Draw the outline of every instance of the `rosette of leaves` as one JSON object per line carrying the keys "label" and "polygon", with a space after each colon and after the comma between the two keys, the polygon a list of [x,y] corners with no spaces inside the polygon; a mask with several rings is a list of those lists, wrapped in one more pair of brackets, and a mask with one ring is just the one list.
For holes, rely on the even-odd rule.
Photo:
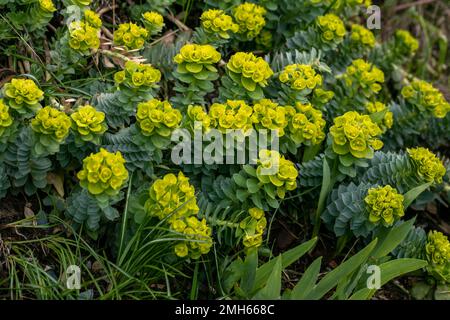
{"label": "rosette of leaves", "polygon": [[422,80],[414,79],[411,84],[403,87],[401,91],[402,97],[410,104],[415,107],[418,108],[419,112],[427,112],[433,116],[437,118],[444,118],[450,110],[450,103],[447,102],[443,94],[438,89],[434,88],[432,84]]}
{"label": "rosette of leaves", "polygon": [[145,27],[149,34],[149,36],[154,36],[160,33],[165,25],[163,16],[159,13],[154,11],[148,11],[142,14],[142,21]]}
{"label": "rosette of leaves", "polygon": [[342,174],[354,177],[356,176],[356,167],[367,167],[367,160],[373,158],[375,151],[381,149],[384,143],[378,137],[383,133],[377,124],[373,122],[369,115],[362,115],[355,111],[350,111],[334,119],[334,123],[329,132],[328,139],[328,148],[326,153],[329,158],[338,159],[338,169]]}
{"label": "rosette of leaves", "polygon": [[242,170],[238,173],[233,175],[233,179],[237,186],[236,198],[241,202],[250,201],[255,206],[266,211],[270,208],[279,208],[279,201],[285,198],[286,192],[296,189],[298,172],[295,166],[291,161],[287,160],[275,150],[260,150],[256,168],[250,165],[244,165]]}
{"label": "rosette of leaves", "polygon": [[398,153],[386,152],[376,152],[374,156],[369,162],[368,168],[363,171],[361,176],[359,176],[359,180],[373,183],[386,184],[393,186],[402,193],[406,193],[407,191],[420,186],[430,186],[441,182],[446,170],[442,163],[435,155],[425,148],[420,147],[418,148],[408,149],[407,153],[402,152]]}
{"label": "rosette of leaves", "polygon": [[130,60],[125,63],[124,69],[115,73],[114,78],[116,86],[116,90],[111,93],[103,93],[94,97],[92,103],[96,109],[105,113],[108,126],[113,128],[117,128],[130,123],[130,117],[134,115],[138,102],[150,100],[156,95],[155,91],[159,88],[157,84],[161,78],[161,72],[149,64],[140,64]]}
{"label": "rosette of leaves", "polygon": [[33,80],[29,79],[13,78],[10,82],[6,83],[2,89],[3,103],[11,108],[11,113],[21,118],[30,118],[42,107],[40,102],[44,97],[44,92],[40,90]]}
{"label": "rosette of leaves", "polygon": [[114,33],[114,44],[121,46],[128,50],[138,50],[143,48],[149,32],[144,28],[140,27],[136,24],[135,25],[133,22],[120,24],[117,29]]}
{"label": "rosette of leaves", "polygon": [[47,178],[47,174],[52,170],[52,161],[47,157],[41,156],[37,156],[35,152],[35,141],[33,132],[31,127],[21,127],[20,130],[14,140],[10,142],[4,156],[4,161],[7,167],[11,182],[14,187],[23,189],[28,196],[33,195],[36,191],[36,189],[42,189],[46,187],[48,183]]}
{"label": "rosette of leaves", "polygon": [[232,35],[238,32],[239,26],[233,22],[232,17],[226,14],[223,10],[213,9],[205,10],[200,17],[201,24],[199,28],[196,29],[193,38],[196,43],[201,44],[210,44],[218,48],[223,48],[229,41]]}
{"label": "rosette of leaves", "polygon": [[31,127],[34,133],[34,141],[35,139],[34,151],[37,156],[50,155],[59,152],[60,145],[64,142],[69,133],[71,125],[70,117],[63,112],[48,106],[39,110],[36,115],[31,121]]}
{"label": "rosette of leaves", "polygon": [[[3,99],[0,99],[0,151],[1,153],[5,151],[7,147],[7,143],[12,140],[17,128],[18,124],[10,114],[10,108],[5,104]],[[2,158],[0,155],[0,162]]]}
{"label": "rosette of leaves", "polygon": [[98,239],[99,235],[105,231],[107,226],[107,222],[115,221],[120,216],[118,210],[112,206],[120,201],[123,197],[122,192],[111,198],[111,196],[107,202],[99,202],[98,198],[94,197],[89,191],[85,189],[73,191],[66,201],[66,207],[65,214],[67,218],[71,219],[72,226],[77,230],[82,228],[92,239]]}
{"label": "rosette of leaves", "polygon": [[268,79],[274,74],[267,62],[262,57],[257,57],[252,53],[238,52],[232,56],[226,66],[227,76],[222,76],[222,85],[219,89],[219,98],[222,100],[230,99],[253,100],[260,100],[264,98],[264,93],[262,88],[268,86]]}
{"label": "rosette of leaves", "polygon": [[92,26],[86,21],[74,21],[69,26],[69,30],[68,43],[69,47],[82,55],[90,55],[92,50],[94,51],[98,49],[100,45],[100,41],[99,34],[100,33],[99,29]]}
{"label": "rosette of leaves", "polygon": [[139,215],[135,215],[135,221],[140,224],[145,220],[142,214],[156,217],[161,220],[182,237],[187,239],[182,241],[177,241],[174,247],[175,254],[179,257],[189,257],[193,259],[198,259],[202,255],[208,253],[213,244],[211,236],[212,232],[205,219],[200,220],[197,216],[199,209],[195,196],[195,188],[189,183],[189,179],[180,171],[177,176],[171,173],[167,174],[162,178],[155,181],[150,188],[148,197],[145,203],[145,210]]}
{"label": "rosette of leaves", "polygon": [[107,126],[105,122],[105,113],[98,111],[90,105],[84,105],[86,106],[79,107],[70,117],[72,121],[71,126],[75,139],[75,143],[78,145],[82,145],[87,142],[90,142],[97,145],[100,144],[100,140],[103,134],[107,130]]}
{"label": "rosette of leaves", "polygon": [[232,13],[234,18],[236,22],[239,27],[237,33],[239,40],[244,41],[252,40],[254,38],[260,33],[266,22],[264,17],[267,11],[263,7],[253,3],[246,2],[237,6],[232,9]]}
{"label": "rosette of leaves", "polygon": [[307,103],[309,101],[307,96],[311,94],[315,88],[317,88],[321,86],[323,82],[322,76],[314,70],[314,69],[311,65],[297,64],[290,64],[292,65],[287,65],[279,75],[278,78],[281,84],[281,90],[279,93],[280,97],[284,103],[293,105],[297,102]]}
{"label": "rosette of leaves", "polygon": [[380,186],[379,184],[374,184],[364,182],[357,184],[352,182],[349,184],[341,184],[332,191],[329,196],[327,205],[321,216],[328,228],[334,232],[337,237],[353,235],[357,237],[362,237],[367,238],[370,234],[383,236],[387,229],[397,228],[405,223],[401,219],[404,215],[405,210],[420,194],[425,189],[421,188],[414,188],[403,194],[389,185]]}
{"label": "rosette of leaves", "polygon": [[214,90],[213,81],[218,79],[218,69],[213,65],[220,61],[221,55],[213,46],[209,45],[186,44],[181,48],[179,53],[174,57],[174,61],[177,65],[176,71],[172,74],[178,81],[175,85],[174,89],[177,93],[173,100],[179,106],[186,106],[190,104],[205,104],[204,97]]}
{"label": "rosette of leaves", "polygon": [[174,130],[180,126],[182,118],[181,112],[179,110],[172,108],[171,104],[167,101],[161,101],[157,99],[153,99],[146,102],[139,103],[137,108],[136,117],[136,125],[139,133],[136,137],[136,143],[145,147],[152,147],[151,149],[163,150],[167,148],[171,142],[171,135]]}

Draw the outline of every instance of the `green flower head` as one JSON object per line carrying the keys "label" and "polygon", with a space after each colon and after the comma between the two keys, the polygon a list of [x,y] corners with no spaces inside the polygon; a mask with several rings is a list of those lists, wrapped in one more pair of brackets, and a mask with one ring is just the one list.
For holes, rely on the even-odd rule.
{"label": "green flower head", "polygon": [[63,112],[51,107],[47,106],[47,107],[40,109],[37,113],[35,117],[31,122],[31,126],[34,131],[40,135],[43,135],[52,139],[58,142],[61,142],[68,136],[71,125],[70,118]]}
{"label": "green flower head", "polygon": [[142,134],[146,136],[151,136],[157,134],[164,137],[168,137],[172,132],[175,129],[181,124],[182,116],[179,110],[172,108],[171,104],[167,101],[161,101],[157,99],[152,99],[150,101],[139,103],[137,109],[136,118],[138,126]]}
{"label": "green flower head", "polygon": [[422,147],[418,147],[416,148],[411,148],[407,149],[408,154],[415,164],[417,166],[418,174],[423,177],[426,181],[440,183],[442,182],[442,179],[446,172],[446,170],[444,166],[438,157],[433,153],[427,149]]}
{"label": "green flower head", "polygon": [[389,227],[393,225],[393,223],[404,215],[403,196],[397,192],[397,190],[388,185],[374,188],[369,189],[367,195],[364,200],[369,214],[369,222],[376,224],[382,223],[384,226]]}
{"label": "green flower head", "polygon": [[256,176],[261,184],[265,184],[272,185],[275,189],[276,194],[280,199],[284,199],[286,192],[289,191],[295,190],[297,186],[296,180],[298,176],[298,172],[293,162],[286,159],[274,150],[260,150],[257,162]]}
{"label": "green flower head", "polygon": [[450,110],[450,103],[447,102],[443,94],[439,90],[435,88],[429,83],[425,81],[416,79],[409,85],[403,87],[401,93],[405,100],[423,110],[427,110],[433,114],[437,118],[444,118]]}
{"label": "green flower head", "polygon": [[286,106],[289,123],[287,134],[296,144],[315,145],[320,144],[325,138],[325,133],[324,131],[326,123],[323,117],[322,112],[316,109],[310,104],[303,104],[298,101],[294,107]]}
{"label": "green flower head", "polygon": [[84,22],[88,25],[96,29],[100,29],[102,25],[102,22],[98,14],[91,10],[85,10],[84,13]]}
{"label": "green flower head", "polygon": [[368,115],[362,115],[355,111],[350,111],[334,119],[334,124],[330,129],[330,133],[332,140],[332,147],[334,152],[339,155],[345,155],[350,154],[356,158],[372,159],[374,151],[382,148],[383,144],[378,138],[382,133],[382,131],[376,123],[374,123]]}
{"label": "green flower head", "polygon": [[149,12],[145,12],[142,16],[143,18],[143,22],[148,32],[152,35],[154,35],[160,32],[164,26],[164,19],[162,15],[156,12],[152,11],[147,11]]}
{"label": "green flower head", "polygon": [[161,79],[161,72],[149,64],[140,64],[131,60],[126,62],[124,70],[115,73],[114,78],[116,85],[125,87],[135,89],[143,87],[154,87]]}
{"label": "green flower head", "polygon": [[3,89],[4,97],[4,102],[16,112],[22,115],[27,115],[32,114],[37,111],[41,108],[40,101],[43,100],[44,92],[40,90],[33,80],[29,79],[14,78],[10,82],[5,84]]}
{"label": "green flower head", "polygon": [[359,46],[368,48],[370,49],[374,47],[376,42],[373,32],[367,29],[361,25],[355,24],[353,24],[352,27],[350,38],[352,42]]}
{"label": "green flower head", "polygon": [[316,72],[310,65],[294,64],[286,66],[279,76],[279,80],[293,89],[299,91],[307,90],[311,91],[317,87],[322,85],[323,80],[321,75]]}
{"label": "green flower head", "polygon": [[72,128],[78,137],[83,141],[98,141],[101,135],[107,130],[107,126],[105,122],[105,113],[98,111],[90,105],[85,105],[85,106],[78,108],[78,110],[71,115],[72,123]]}
{"label": "green flower head", "polygon": [[227,15],[224,11],[215,9],[211,9],[202,13],[200,18],[203,29],[212,34],[216,34],[220,37],[224,39],[230,38],[230,33],[235,33],[239,31],[239,26],[233,22],[232,16]]}
{"label": "green flower head", "polygon": [[428,238],[425,247],[425,251],[428,262],[427,271],[438,278],[438,279],[448,283],[450,280],[450,243],[447,237],[443,233],[436,231],[429,231]]}
{"label": "green flower head", "polygon": [[380,92],[382,88],[381,84],[385,81],[384,73],[380,69],[373,65],[367,62],[362,59],[358,59],[353,61],[351,65],[347,67],[346,71],[343,76],[344,81],[346,86],[350,88],[354,88],[361,91],[367,98],[371,97]]}
{"label": "green flower head", "polygon": [[249,91],[255,91],[257,85],[263,87],[267,86],[268,82],[267,80],[273,75],[273,71],[271,69],[268,63],[261,57],[257,57],[252,53],[238,52],[232,56],[227,64],[228,71],[233,73],[232,79],[240,77],[241,83],[244,88]]}
{"label": "green flower head", "polygon": [[84,188],[88,190],[89,193],[95,196],[100,195],[115,196],[125,184],[128,178],[128,172],[125,166],[125,160],[119,151],[114,154],[109,152],[105,149],[101,148],[99,153],[92,154],[83,160],[83,166],[82,170],[78,172],[77,176],[80,181],[80,185]]}
{"label": "green flower head", "polygon": [[128,50],[134,50],[143,48],[146,39],[148,35],[148,31],[144,28],[140,27],[136,24],[129,22],[131,23],[126,23],[120,24],[118,28],[114,33],[114,44],[125,47]]}
{"label": "green flower head", "polygon": [[92,26],[86,21],[78,21],[76,22],[72,22],[69,27],[69,45],[71,48],[84,54],[86,54],[91,50],[95,50],[99,48],[100,44],[99,33],[99,29]]}
{"label": "green flower head", "polygon": [[342,20],[337,16],[333,14],[325,14],[327,15],[316,17],[316,24],[319,30],[321,38],[324,42],[329,42],[338,43],[342,42],[343,39],[346,34],[345,26]]}
{"label": "green flower head", "polygon": [[406,55],[412,55],[417,51],[419,47],[419,43],[418,40],[413,37],[408,31],[404,30],[397,30],[395,33],[395,49],[399,51],[401,54]]}
{"label": "green flower head", "polygon": [[254,38],[259,34],[266,23],[265,18],[266,10],[262,7],[258,5],[251,3],[246,2],[237,6],[233,10],[233,16],[235,20],[239,27],[238,33],[243,35],[248,41]]}
{"label": "green flower head", "polygon": [[249,209],[248,212],[249,215],[240,222],[239,226],[240,230],[239,229],[238,233],[242,233],[242,241],[243,245],[247,248],[254,247],[259,247],[262,243],[263,239],[263,235],[266,229],[267,223],[263,210],[259,208],[254,207]]}

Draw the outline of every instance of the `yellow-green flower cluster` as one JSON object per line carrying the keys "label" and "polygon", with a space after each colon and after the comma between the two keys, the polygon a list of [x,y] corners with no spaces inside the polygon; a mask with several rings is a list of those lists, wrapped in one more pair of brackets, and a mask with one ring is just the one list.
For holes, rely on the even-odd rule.
{"label": "yellow-green flower cluster", "polygon": [[380,125],[385,128],[390,129],[392,127],[394,119],[393,118],[393,114],[391,111],[387,111],[388,107],[383,103],[378,101],[374,102],[368,102],[366,105],[366,109],[369,114],[373,114],[378,113],[385,111],[386,111]]}
{"label": "yellow-green flower cluster", "polygon": [[255,41],[259,48],[268,49],[270,49],[272,46],[272,42],[273,38],[272,36],[272,32],[271,32],[267,30],[262,30],[259,34],[255,39]]}
{"label": "yellow-green flower cluster", "polygon": [[313,99],[314,103],[320,106],[321,105],[323,105],[329,102],[334,96],[334,92],[325,90],[322,88],[316,88],[313,93]]}
{"label": "yellow-green flower cluster", "polygon": [[145,45],[145,40],[148,36],[148,31],[144,28],[140,27],[136,24],[129,22],[131,23],[126,23],[120,24],[118,28],[114,33],[114,42],[116,45],[123,46],[129,50],[141,49]]}
{"label": "yellow-green flower cluster", "polygon": [[199,73],[206,69],[214,72],[217,71],[212,65],[220,61],[221,55],[213,46],[209,45],[187,44],[181,48],[179,53],[174,57],[174,61],[178,64],[177,72],[184,73],[188,72],[193,73]]}
{"label": "yellow-green flower cluster", "polygon": [[150,34],[154,35],[160,32],[164,26],[164,19],[162,15],[157,12],[151,11],[147,11],[149,12],[146,12],[142,15],[144,19],[143,21],[146,29],[148,30]]}
{"label": "yellow-green flower cluster", "polygon": [[405,55],[412,55],[417,51],[419,47],[419,43],[417,39],[412,36],[407,30],[397,30],[395,33],[395,42],[396,50]]}
{"label": "yellow-green flower cluster", "polygon": [[171,173],[167,174],[161,179],[156,180],[152,185],[149,191],[150,198],[146,201],[145,206],[147,212],[161,220],[166,219],[171,225],[179,219],[184,216],[188,217],[197,215],[199,208],[198,208],[195,196],[195,189],[189,182],[189,178],[185,177],[183,173],[179,171],[178,176]]}
{"label": "yellow-green flower cluster", "polygon": [[105,114],[102,112],[96,110],[93,106],[89,105],[85,105],[85,106],[78,108],[78,110],[71,115],[72,123],[71,127],[76,134],[81,140],[86,141],[92,141],[96,140],[107,130],[107,126],[105,122]]}
{"label": "yellow-green flower cluster", "polygon": [[52,13],[52,12],[56,11],[56,9],[52,1],[53,0],[39,0],[39,5],[41,10],[48,13]]}
{"label": "yellow-green flower cluster", "polygon": [[278,130],[278,136],[280,137],[285,134],[285,128],[288,124],[287,110],[284,106],[280,106],[275,102],[269,99],[263,99],[253,105],[253,113],[251,117],[251,120],[255,128],[259,129]]}
{"label": "yellow-green flower cluster", "polygon": [[211,106],[209,111],[209,115],[211,126],[223,132],[224,132],[228,129],[241,129],[246,130],[252,128],[252,120],[251,118],[253,111],[252,107],[248,106],[243,100],[229,100],[223,104],[219,103],[215,103]]}
{"label": "yellow-green flower cluster", "polygon": [[326,121],[323,119],[322,112],[316,109],[310,104],[303,104],[297,101],[295,108],[290,106],[286,106],[289,125],[288,124],[287,132],[288,136],[297,144],[303,143],[309,145],[315,145],[321,143],[325,138],[325,132],[324,132]]}
{"label": "yellow-green flower cluster", "polygon": [[184,257],[188,256],[193,259],[198,259],[202,255],[208,253],[213,244],[211,234],[212,234],[212,230],[207,224],[205,219],[199,220],[195,217],[191,216],[177,221],[172,224],[172,229],[185,235],[188,240],[176,244],[174,248],[175,254],[180,257]]}
{"label": "yellow-green flower cluster", "polygon": [[265,184],[270,184],[276,187],[276,193],[279,198],[284,199],[286,191],[291,191],[297,188],[297,184],[296,180],[298,175],[298,172],[293,162],[286,159],[275,150],[260,150],[257,164],[256,175],[260,183]]}
{"label": "yellow-green flower cluster", "polygon": [[82,170],[78,172],[77,176],[80,181],[80,185],[93,195],[105,195],[112,196],[116,195],[125,184],[128,178],[128,172],[125,166],[125,160],[120,152],[111,153],[101,147],[100,152],[92,154],[83,160],[83,166]]}
{"label": "yellow-green flower cluster", "polygon": [[416,148],[408,148],[407,150],[409,157],[413,160],[417,167],[419,175],[423,176],[426,181],[440,183],[442,182],[442,179],[446,172],[446,170],[444,166],[438,157],[433,153],[427,149],[422,147],[418,147]]}
{"label": "yellow-green flower cluster", "polygon": [[351,35],[350,37],[351,41],[357,44],[361,44],[364,47],[372,48],[374,47],[376,42],[375,37],[372,31],[369,30],[363,26],[358,24],[353,24],[352,26]]}
{"label": "yellow-green flower cluster", "polygon": [[334,121],[334,125],[330,128],[330,132],[332,139],[332,147],[334,152],[339,155],[345,155],[349,153],[356,158],[372,158],[373,154],[373,150],[377,150],[381,149],[383,145],[382,141],[377,138],[382,132],[378,125],[374,123],[368,115],[362,115],[355,111],[349,111],[343,115],[335,118]]}
{"label": "yellow-green flower cluster", "polygon": [[318,86],[322,85],[323,80],[321,75],[317,73],[310,65],[298,64],[293,64],[286,66],[279,76],[279,80],[283,83],[289,85],[292,89],[300,91],[307,89],[308,90],[312,90]]}
{"label": "yellow-green flower cluster", "polygon": [[319,28],[321,39],[326,42],[331,42],[338,43],[342,41],[346,33],[346,30],[343,21],[337,16],[333,14],[325,14],[327,15],[316,17],[316,24]]}
{"label": "yellow-green flower cluster", "polygon": [[125,85],[132,88],[139,88],[145,86],[149,87],[154,85],[161,80],[161,72],[149,64],[140,64],[136,62],[132,61],[127,61],[124,70],[116,72],[114,76],[114,79],[117,85]]}
{"label": "yellow-green flower cluster", "polygon": [[262,244],[263,238],[263,234],[265,230],[267,225],[267,221],[264,214],[264,210],[255,207],[248,210],[249,216],[242,220],[239,225],[240,228],[243,232],[243,236],[242,240],[244,246],[248,248],[253,247],[258,247]]}
{"label": "yellow-green flower cluster", "polygon": [[31,112],[35,112],[42,107],[39,102],[43,99],[44,92],[40,90],[33,80],[27,79],[14,78],[10,82],[5,84],[3,90],[5,101],[10,107],[20,114],[26,114]]}
{"label": "yellow-green flower cluster", "polygon": [[204,254],[208,253],[212,245],[211,230],[207,225],[205,219],[199,221],[196,216],[199,210],[195,196],[195,188],[189,183],[189,179],[180,171],[177,176],[171,173],[167,174],[161,179],[156,180],[151,187],[149,193],[149,198],[144,205],[147,213],[161,220],[166,219],[174,231],[182,233],[187,237],[187,241],[179,242],[175,247],[175,254],[180,257],[184,257],[189,256],[195,259]]}
{"label": "yellow-green flower cluster", "polygon": [[71,125],[70,117],[63,112],[51,107],[47,106],[38,111],[35,117],[31,122],[31,127],[35,132],[53,139],[60,143],[62,141],[68,136]]}
{"label": "yellow-green flower cluster", "polygon": [[215,9],[211,9],[202,13],[200,18],[203,29],[210,33],[213,33],[218,35],[222,38],[226,39],[230,38],[230,33],[235,33],[239,31],[239,26],[233,22],[232,17],[228,15],[222,10]]}
{"label": "yellow-green flower cluster", "polygon": [[70,24],[69,29],[69,46],[73,49],[84,53],[91,49],[95,50],[99,48],[100,44],[99,33],[99,29],[92,26],[84,21],[75,21]]}
{"label": "yellow-green flower cluster", "polygon": [[84,22],[94,28],[99,29],[101,28],[102,24],[102,22],[98,14],[95,12],[91,10],[85,10],[84,13]]}
{"label": "yellow-green flower cluster", "polygon": [[404,215],[404,209],[403,202],[404,198],[403,195],[399,194],[396,189],[388,185],[369,189],[367,195],[364,200],[369,214],[369,220],[371,223],[378,224],[381,222],[384,226],[388,227],[393,225],[393,223]]}
{"label": "yellow-green flower cluster", "polygon": [[450,104],[446,100],[442,93],[438,89],[434,88],[431,84],[425,81],[415,79],[410,85],[403,87],[401,93],[404,98],[409,102],[419,107],[425,108],[432,112],[435,117],[440,118],[444,118],[450,110]]}
{"label": "yellow-green flower cluster", "polygon": [[427,242],[425,246],[425,252],[429,265],[427,266],[427,270],[441,279],[438,280],[444,280],[444,282],[450,282],[450,242],[447,236],[440,232],[434,230],[429,232]]}
{"label": "yellow-green flower cluster", "polygon": [[362,59],[358,59],[353,61],[351,65],[347,67],[346,72],[343,76],[345,83],[349,88],[355,85],[361,88],[371,94],[377,93],[381,90],[382,86],[381,85],[385,80],[383,71],[378,68],[370,63],[367,62]]}
{"label": "yellow-green flower cluster", "polygon": [[257,36],[265,25],[266,23],[265,18],[266,10],[262,7],[258,5],[251,3],[244,3],[239,5],[233,9],[233,15],[237,24],[239,25],[238,33],[242,34],[249,40],[250,40]]}
{"label": "yellow-green flower cluster", "polygon": [[142,134],[146,136],[157,134],[164,137],[169,137],[172,131],[180,125],[182,118],[180,111],[172,108],[171,104],[167,101],[161,101],[157,99],[153,99],[146,102],[139,103],[137,109],[136,118],[138,126],[140,129]]}
{"label": "yellow-green flower cluster", "polygon": [[[188,115],[187,120],[190,121],[190,125],[192,126],[192,129],[197,130],[208,131],[210,127],[211,123],[211,120],[208,114],[204,109],[202,106],[196,105],[190,105],[188,106],[187,115]],[[196,126],[195,122],[202,126],[200,127]]]}
{"label": "yellow-green flower cluster", "polygon": [[3,99],[0,99],[0,136],[1,138],[6,129],[10,127],[13,123],[13,119],[9,112],[9,108],[5,103],[4,105]]}
{"label": "yellow-green flower cluster", "polygon": [[268,63],[261,57],[257,57],[252,53],[238,52],[232,56],[227,64],[227,69],[232,72],[236,74],[237,76],[241,75],[241,83],[246,90],[251,91],[255,91],[257,84],[264,88],[267,84],[267,80],[274,74],[270,67]]}

